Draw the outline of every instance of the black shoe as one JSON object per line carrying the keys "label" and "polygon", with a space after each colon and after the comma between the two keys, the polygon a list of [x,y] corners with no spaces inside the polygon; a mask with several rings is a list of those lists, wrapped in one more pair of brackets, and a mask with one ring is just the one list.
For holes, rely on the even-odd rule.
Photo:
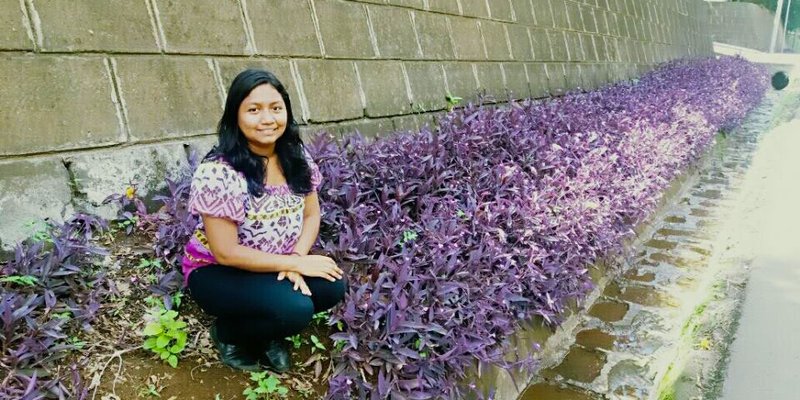
{"label": "black shoe", "polygon": [[219,354],[219,357],[222,363],[234,369],[248,371],[256,371],[260,370],[257,360],[252,356],[248,354],[242,346],[224,343],[218,340],[216,325],[213,325],[210,329],[211,338]]}
{"label": "black shoe", "polygon": [[259,360],[262,366],[274,370],[275,372],[282,373],[288,371],[291,366],[291,361],[289,352],[280,340],[276,339],[277,340],[271,340],[264,351],[260,353]]}

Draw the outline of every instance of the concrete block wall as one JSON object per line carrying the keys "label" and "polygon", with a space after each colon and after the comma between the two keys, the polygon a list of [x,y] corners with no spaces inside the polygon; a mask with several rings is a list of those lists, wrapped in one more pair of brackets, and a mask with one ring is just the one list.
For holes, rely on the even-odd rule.
{"label": "concrete block wall", "polygon": [[[709,26],[712,40],[718,42],[769,52],[774,21],[774,13],[756,4],[743,2],[713,2],[708,4],[710,8],[709,17]],[[777,38],[776,51],[781,49],[783,42],[783,37],[780,33]],[[781,23],[781,33],[783,28]]]}
{"label": "concrete block wall", "polygon": [[114,211],[99,204],[104,197],[136,183],[140,195],[159,189],[165,175],[180,168],[190,147],[204,153],[212,144],[229,82],[242,69],[253,66],[271,69],[289,88],[295,112],[307,136],[323,130],[339,135],[356,129],[369,136],[419,128],[445,111],[447,94],[475,102],[480,91],[498,99],[552,96],[579,87],[588,89],[636,76],[669,59],[710,55],[711,43],[708,27],[709,7],[700,0],[146,0],[9,0],[0,2],[0,89],[0,242],[4,248],[29,234],[23,227],[31,221],[46,218],[59,220],[80,209],[111,215]]}

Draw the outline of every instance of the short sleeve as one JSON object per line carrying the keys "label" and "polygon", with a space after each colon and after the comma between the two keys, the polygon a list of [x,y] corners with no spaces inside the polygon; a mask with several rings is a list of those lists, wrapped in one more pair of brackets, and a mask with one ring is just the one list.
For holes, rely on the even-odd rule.
{"label": "short sleeve", "polygon": [[247,188],[245,179],[232,167],[222,162],[206,162],[200,164],[194,174],[192,180],[188,205],[189,212],[196,215],[203,214],[228,219],[238,223],[243,222],[245,217],[245,201],[247,197]]}
{"label": "short sleeve", "polygon": [[307,150],[304,149],[304,154],[310,171],[312,191],[317,192],[320,185],[322,181],[322,175],[317,164],[314,161],[310,155]]}

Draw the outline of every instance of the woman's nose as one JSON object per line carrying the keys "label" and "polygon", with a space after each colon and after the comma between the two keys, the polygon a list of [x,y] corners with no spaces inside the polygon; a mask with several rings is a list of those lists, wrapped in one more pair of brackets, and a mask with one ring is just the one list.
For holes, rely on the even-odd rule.
{"label": "woman's nose", "polygon": [[261,122],[264,123],[273,123],[275,120],[275,118],[269,110],[264,110],[261,114]]}

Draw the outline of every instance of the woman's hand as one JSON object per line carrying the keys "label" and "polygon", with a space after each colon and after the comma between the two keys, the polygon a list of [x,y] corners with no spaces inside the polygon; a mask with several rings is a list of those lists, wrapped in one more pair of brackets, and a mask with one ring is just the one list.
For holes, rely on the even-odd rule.
{"label": "woman's hand", "polygon": [[294,271],[304,276],[313,277],[318,277],[326,279],[332,282],[343,277],[343,272],[330,257],[315,255],[299,255],[296,258]]}
{"label": "woman's hand", "polygon": [[277,280],[280,281],[286,278],[294,284],[293,290],[300,290],[303,295],[311,296],[311,292],[305,281],[299,273],[287,271],[283,271],[278,274]]}

